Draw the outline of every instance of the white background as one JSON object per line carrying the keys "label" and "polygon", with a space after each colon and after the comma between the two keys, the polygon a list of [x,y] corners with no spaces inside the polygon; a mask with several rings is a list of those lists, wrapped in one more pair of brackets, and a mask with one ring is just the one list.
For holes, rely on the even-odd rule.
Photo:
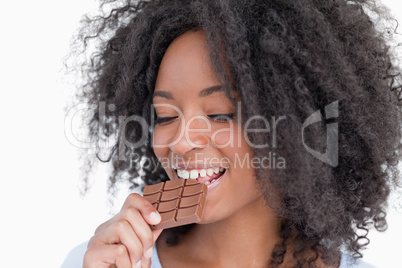
{"label": "white background", "polygon": [[[0,36],[1,100],[0,104],[1,118],[1,169],[0,202],[1,209],[0,234],[1,247],[0,254],[0,267],[59,267],[69,250],[90,238],[96,226],[110,217],[106,187],[107,171],[105,166],[100,164],[93,181],[91,190],[84,198],[80,197],[78,186],[80,179],[78,154],[79,150],[68,141],[64,132],[65,106],[72,96],[74,87],[66,83],[61,71],[63,58],[68,53],[70,40],[82,15],[95,9],[98,4],[93,0],[45,1],[46,0],[32,1],[7,1],[2,3],[0,19]],[[402,224],[401,210],[391,209],[389,216],[389,229],[384,233],[370,233],[371,244],[365,254],[365,260],[380,267],[397,267],[400,260],[400,246],[402,235],[400,228]],[[385,3],[393,9],[397,16],[402,14],[398,0],[386,0]],[[122,191],[115,204],[119,207],[127,191]]]}

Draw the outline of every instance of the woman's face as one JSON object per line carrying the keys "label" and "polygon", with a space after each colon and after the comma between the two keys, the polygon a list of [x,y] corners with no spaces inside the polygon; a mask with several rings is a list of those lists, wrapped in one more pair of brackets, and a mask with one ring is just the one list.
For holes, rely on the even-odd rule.
{"label": "woman's face", "polygon": [[[208,184],[208,195],[202,223],[214,222],[225,218],[244,208],[245,209],[262,196],[255,186],[255,174],[250,162],[253,156],[251,149],[244,138],[243,131],[234,117],[231,121],[232,114],[236,115],[236,108],[229,100],[220,88],[220,84],[212,69],[209,60],[209,56],[203,31],[199,30],[195,32],[186,32],[174,40],[168,48],[162,60],[157,77],[153,99],[157,120],[154,128],[153,147],[155,153],[171,180],[181,177],[196,177],[199,182]],[[217,172],[210,176],[212,169]],[[224,172],[219,172],[224,168]]]}

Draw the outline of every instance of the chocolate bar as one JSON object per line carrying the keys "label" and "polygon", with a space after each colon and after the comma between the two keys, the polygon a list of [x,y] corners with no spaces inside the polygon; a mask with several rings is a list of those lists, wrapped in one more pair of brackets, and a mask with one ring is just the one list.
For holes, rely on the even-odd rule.
{"label": "chocolate bar", "polygon": [[151,229],[155,230],[158,229],[165,229],[198,222],[201,220],[207,193],[207,186],[204,184],[192,179],[175,179],[153,185],[145,186],[143,193],[143,197],[151,203],[157,210],[160,214],[162,219],[158,225],[151,225]]}

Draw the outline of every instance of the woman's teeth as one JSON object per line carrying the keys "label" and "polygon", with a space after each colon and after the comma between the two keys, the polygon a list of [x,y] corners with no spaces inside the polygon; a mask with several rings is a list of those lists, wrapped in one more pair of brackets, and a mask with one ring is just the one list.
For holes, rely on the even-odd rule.
{"label": "woman's teeth", "polygon": [[204,184],[208,185],[208,184],[212,183],[218,179],[212,179],[214,180],[204,182]]}
{"label": "woman's teeth", "polygon": [[177,170],[178,177],[185,179],[196,179],[200,177],[211,176],[215,173],[216,174],[225,170],[224,169],[224,168],[215,167],[217,168],[213,168],[194,170],[189,170],[191,171],[185,170]]}

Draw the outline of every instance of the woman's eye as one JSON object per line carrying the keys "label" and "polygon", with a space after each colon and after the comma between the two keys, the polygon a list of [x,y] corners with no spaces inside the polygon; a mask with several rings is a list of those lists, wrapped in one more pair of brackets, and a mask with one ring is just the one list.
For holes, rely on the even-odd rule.
{"label": "woman's eye", "polygon": [[208,115],[208,117],[210,117],[213,121],[222,122],[227,122],[233,119],[234,117],[234,113],[229,113],[231,114],[218,114]]}
{"label": "woman's eye", "polygon": [[178,118],[178,116],[174,116],[176,117],[159,117],[155,120],[155,124],[159,124],[171,121],[172,120]]}

